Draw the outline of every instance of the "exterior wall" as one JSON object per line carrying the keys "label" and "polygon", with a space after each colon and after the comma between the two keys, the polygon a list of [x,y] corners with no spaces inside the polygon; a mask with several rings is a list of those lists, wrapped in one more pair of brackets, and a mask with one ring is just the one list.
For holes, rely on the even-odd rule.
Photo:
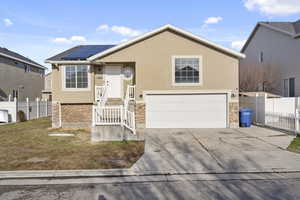
{"label": "exterior wall", "polygon": [[11,93],[11,95],[13,94],[13,90],[18,90],[19,88],[19,100],[21,101],[25,101],[27,97],[31,99],[32,100],[38,97],[41,97],[41,91],[43,90],[44,86],[44,77],[40,73],[34,72],[25,72],[25,68],[22,66],[13,66],[15,65],[8,63],[10,62],[5,62],[4,58],[2,58],[1,60],[0,58],[0,101],[2,100],[1,99],[6,100]]}
{"label": "exterior wall", "polygon": [[75,91],[77,90],[69,91],[63,91],[62,80],[63,74],[63,65],[55,66],[53,64],[52,69],[52,97],[53,101],[58,101],[62,103],[93,103],[94,101],[94,66],[90,66],[90,71],[89,71],[91,79],[90,82],[91,86],[89,91]]}
{"label": "exterior wall", "polygon": [[[272,91],[268,91],[279,95],[283,95],[283,80],[287,78],[295,78],[295,95],[300,97],[300,59],[299,55],[300,49],[300,39],[295,39],[288,35],[270,29],[262,26],[260,26],[254,35],[252,39],[247,47],[244,52],[246,55],[245,59],[241,60],[240,65],[240,77],[243,82],[243,73],[247,73],[248,68],[254,67],[263,68],[270,67],[274,73],[273,75],[279,81],[276,82],[277,90]],[[258,57],[261,51],[264,55],[264,60],[261,64]]]}
{"label": "exterior wall", "polygon": [[239,102],[229,102],[229,127],[232,128],[238,128],[239,126]]}
{"label": "exterior wall", "polygon": [[[155,36],[150,38],[107,56],[101,58],[96,62],[115,62],[119,61],[128,62],[135,62],[135,70],[136,98],[141,104],[137,103],[136,108],[136,123],[138,128],[145,127],[145,109],[143,96],[144,91],[153,90],[179,90],[177,91],[198,90],[212,91],[219,90],[230,91],[235,94],[235,97],[229,99],[229,103],[233,102],[238,105],[238,89],[239,91],[238,70],[239,60],[235,58],[185,38],[169,31],[165,31]],[[198,55],[202,56],[203,62],[203,84],[199,86],[174,86],[172,83],[172,56],[176,55]],[[238,122],[238,107],[229,107],[229,120],[230,118],[229,127],[235,127]]]}
{"label": "exterior wall", "polygon": [[60,126],[60,106],[59,102],[52,102],[52,128],[59,128]]}
{"label": "exterior wall", "polygon": [[[140,101],[143,100],[143,91],[152,90],[230,90],[234,92],[238,92],[238,68],[239,60],[223,53],[185,38],[169,31],[165,31],[155,36],[150,38],[107,56],[101,58],[96,62],[115,62],[119,61],[126,62],[135,62],[136,99]],[[203,58],[203,85],[197,86],[172,86],[172,55],[201,55]]]}
{"label": "exterior wall", "polygon": [[146,122],[145,115],[146,117],[145,110],[145,104],[143,103],[136,103],[135,106],[135,116],[136,124],[137,128],[145,128]]}
{"label": "exterior wall", "polygon": [[61,117],[62,127],[65,128],[86,128],[91,127],[92,123],[92,104],[62,104],[61,107]]}

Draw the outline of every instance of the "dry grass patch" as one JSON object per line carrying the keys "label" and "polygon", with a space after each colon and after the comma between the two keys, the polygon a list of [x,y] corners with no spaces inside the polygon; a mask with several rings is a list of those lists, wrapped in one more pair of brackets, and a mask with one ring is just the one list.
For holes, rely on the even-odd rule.
{"label": "dry grass patch", "polygon": [[[0,170],[55,170],[78,169],[97,169],[120,168],[127,168],[137,161],[139,157],[143,154],[144,148],[144,142],[106,142],[90,143],[90,132],[87,130],[77,130],[49,129],[51,122],[49,118],[42,118],[40,119],[19,123],[4,125],[0,126]],[[62,137],[48,136],[48,134],[54,132],[65,132],[74,134],[74,136],[68,137]]]}

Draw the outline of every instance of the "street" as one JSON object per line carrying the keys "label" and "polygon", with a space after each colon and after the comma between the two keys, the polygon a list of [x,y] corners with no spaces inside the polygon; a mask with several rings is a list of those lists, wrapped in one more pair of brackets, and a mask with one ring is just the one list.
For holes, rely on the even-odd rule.
{"label": "street", "polygon": [[[132,200],[137,199],[145,199],[149,200],[158,199],[214,199],[219,200],[232,199],[262,199],[266,200],[283,199],[300,199],[300,173],[288,173],[280,174],[277,173],[273,174],[256,174],[204,175],[183,175],[143,177],[115,178],[101,178],[69,179],[19,180],[0,180],[0,200],[99,200],[128,199]],[[26,186],[21,184],[26,182]]]}

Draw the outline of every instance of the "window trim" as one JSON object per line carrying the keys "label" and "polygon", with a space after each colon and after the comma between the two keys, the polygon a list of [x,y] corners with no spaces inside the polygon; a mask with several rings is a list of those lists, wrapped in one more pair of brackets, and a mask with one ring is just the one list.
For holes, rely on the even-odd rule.
{"label": "window trim", "polygon": [[[91,67],[90,65],[78,64],[74,64],[72,65],[62,65],[62,90],[65,91],[90,91],[91,89]],[[88,83],[88,87],[86,88],[66,88],[66,67],[69,66],[84,66],[82,65],[87,66]]]}
{"label": "window trim", "polygon": [[[172,79],[172,86],[202,86],[203,84],[203,57],[200,55],[185,55],[187,56],[179,55],[175,55],[171,57],[172,61]],[[199,61],[199,82],[197,83],[176,83],[175,80],[175,59],[177,58],[197,58]]]}

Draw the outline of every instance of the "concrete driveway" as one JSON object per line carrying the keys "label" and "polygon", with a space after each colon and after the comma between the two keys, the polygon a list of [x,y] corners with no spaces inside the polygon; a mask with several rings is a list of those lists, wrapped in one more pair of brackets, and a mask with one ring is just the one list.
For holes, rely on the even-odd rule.
{"label": "concrete driveway", "polygon": [[252,128],[234,129],[147,129],[141,130],[145,136],[146,142],[145,153],[142,157],[132,168],[134,171],[152,174],[155,173],[225,173],[230,172],[234,173],[239,172],[277,172],[300,171],[300,154],[289,152],[285,150],[294,137],[273,130],[257,127]]}

